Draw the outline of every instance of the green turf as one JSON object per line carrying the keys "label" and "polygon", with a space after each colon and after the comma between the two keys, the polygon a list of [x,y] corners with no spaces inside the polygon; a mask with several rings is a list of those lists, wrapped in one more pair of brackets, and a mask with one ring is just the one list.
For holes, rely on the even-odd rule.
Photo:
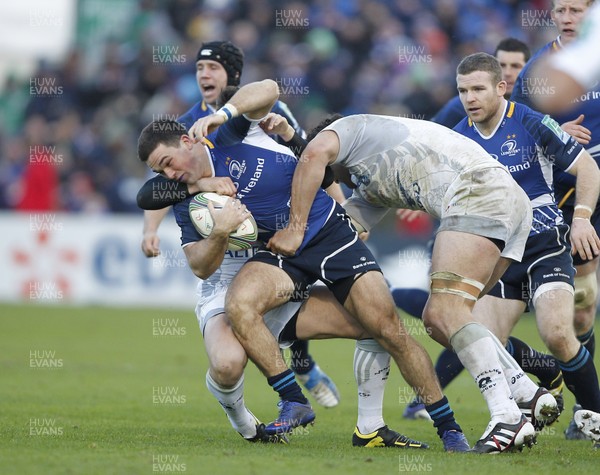
{"label": "green turf", "polygon": [[[204,376],[207,366],[201,338],[193,313],[152,309],[73,308],[1,305],[0,310],[0,474],[141,474],[164,473],[216,474],[385,474],[405,472],[512,474],[553,474],[598,473],[600,452],[592,450],[590,442],[565,442],[562,432],[568,423],[573,396],[566,394],[567,413],[541,436],[537,446],[520,454],[505,454],[495,457],[444,453],[432,427],[426,422],[401,420],[401,412],[411,394],[395,368],[386,388],[385,417],[390,426],[433,445],[429,451],[401,451],[393,449],[360,449],[351,447],[351,436],[356,418],[356,398],[352,367],[354,342],[344,341],[312,342],[311,350],[321,365],[335,380],[342,395],[342,403],[334,409],[317,408],[317,423],[295,434],[289,446],[271,446],[246,443],[231,429],[220,407],[204,387]],[[489,420],[485,404],[472,382],[464,372],[446,392],[471,444],[476,441]],[[268,421],[276,416],[276,396],[251,364],[246,373],[247,403],[258,417]],[[542,348],[532,318],[523,318],[515,333]],[[439,349],[426,335],[419,323],[409,320],[408,327],[436,357]]]}

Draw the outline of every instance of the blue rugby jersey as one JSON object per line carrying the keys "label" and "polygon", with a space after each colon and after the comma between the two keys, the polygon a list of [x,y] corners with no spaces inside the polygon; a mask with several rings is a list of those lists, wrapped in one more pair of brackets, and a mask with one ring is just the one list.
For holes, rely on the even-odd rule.
{"label": "blue rugby jersey", "polygon": [[[206,150],[211,159],[215,176],[229,176],[237,187],[237,196],[251,212],[259,228],[260,238],[266,241],[277,231],[285,227],[289,221],[292,178],[297,164],[297,160],[290,149],[277,143],[264,133],[258,125],[258,121],[250,121],[243,117],[238,117],[227,122],[218,128],[216,132],[208,136]],[[309,216],[303,242],[298,252],[317,234],[331,215],[335,207],[335,202],[324,190],[318,189]],[[182,230],[182,245],[202,239],[191,223],[188,212],[189,199],[174,206],[175,217]]]}
{"label": "blue rugby jersey", "polygon": [[[217,289],[228,286],[243,264],[256,253],[258,247],[254,246],[250,249],[238,251],[227,250],[221,265],[209,278],[204,281],[200,279],[198,283],[197,292],[199,296],[205,296],[212,293]],[[189,244],[203,239],[193,225],[189,216],[189,203],[193,197],[189,198],[173,206],[173,213],[181,231],[181,243],[184,247]],[[188,129],[199,119],[214,113],[213,108],[201,100],[189,109],[186,113],[179,117],[178,121]],[[306,133],[302,129],[285,103],[277,101],[272,111],[284,116],[300,136],[305,137]],[[276,135],[277,140],[282,140]],[[287,217],[289,218],[289,207]],[[288,148],[287,152],[291,154]]]}
{"label": "blue rugby jersey", "polygon": [[488,136],[483,136],[469,118],[464,119],[453,129],[477,142],[494,158],[500,162],[523,189],[531,200],[533,211],[532,235],[548,230],[563,222],[562,215],[555,202],[552,176],[553,163],[562,170],[568,170],[583,152],[583,148],[550,117],[537,112],[524,105],[513,102],[506,102],[504,114],[496,129]]}
{"label": "blue rugby jersey", "polygon": [[[595,87],[574,101],[574,108],[560,115],[553,115],[559,124],[575,119],[582,113],[585,117],[582,125],[588,128],[592,134],[590,142],[585,148],[600,166],[600,82],[597,82]],[[559,37],[538,50],[527,63],[519,75],[510,99],[532,108],[531,96],[537,93],[553,93],[545,89],[549,89],[542,78],[530,78],[531,67],[543,57],[562,48]],[[555,187],[558,195],[562,195],[570,188],[575,187],[575,177],[555,168],[554,173]]]}

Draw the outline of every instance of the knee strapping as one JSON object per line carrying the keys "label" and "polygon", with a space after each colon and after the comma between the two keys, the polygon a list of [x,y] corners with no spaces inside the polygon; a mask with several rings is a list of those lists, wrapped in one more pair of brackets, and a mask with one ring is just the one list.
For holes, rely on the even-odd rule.
{"label": "knee strapping", "polygon": [[472,301],[477,301],[481,292],[485,288],[484,284],[472,279],[461,276],[452,272],[439,271],[431,273],[431,293],[445,293],[459,296]]}
{"label": "knee strapping", "polygon": [[591,273],[580,277],[575,277],[574,281],[575,285],[575,291],[574,295],[575,307],[577,309],[584,309],[596,304],[598,292],[598,285],[596,275],[595,273]]}
{"label": "knee strapping", "polygon": [[481,340],[479,339],[490,337],[490,333],[488,329],[478,322],[470,322],[463,326],[450,337],[449,341],[452,347],[457,354],[465,348],[476,341]]}

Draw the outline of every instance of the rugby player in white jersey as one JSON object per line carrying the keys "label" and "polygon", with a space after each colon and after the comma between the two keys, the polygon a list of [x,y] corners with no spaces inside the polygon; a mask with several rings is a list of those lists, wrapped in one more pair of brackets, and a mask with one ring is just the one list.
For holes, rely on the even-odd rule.
{"label": "rugby player in white jersey", "polygon": [[[295,225],[280,230],[269,242],[271,251],[292,256],[303,239],[303,226],[320,178],[329,164],[338,179],[355,190],[344,206],[359,228],[369,230],[393,207],[423,210],[441,221],[433,250],[431,269],[431,294],[423,315],[424,322],[432,331],[432,337],[445,346],[451,346],[475,380],[488,405],[492,418],[476,447],[482,447],[481,452],[498,452],[532,443],[535,438],[535,429],[516,403],[533,400],[538,388],[523,372],[497,339],[482,325],[473,320],[472,311],[475,301],[492,287],[511,262],[521,259],[532,219],[530,201],[507,171],[474,142],[442,126],[424,121],[373,115],[356,115],[341,119],[328,126],[309,143],[294,174],[290,218]],[[532,407],[531,412],[538,414],[539,408]]]}

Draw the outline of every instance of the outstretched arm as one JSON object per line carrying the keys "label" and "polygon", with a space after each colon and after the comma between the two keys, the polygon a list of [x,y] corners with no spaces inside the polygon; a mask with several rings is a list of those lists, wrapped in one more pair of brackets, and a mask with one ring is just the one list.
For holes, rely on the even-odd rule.
{"label": "outstretched arm", "polygon": [[569,121],[565,122],[561,124],[561,128],[575,139],[579,143],[583,145],[589,144],[591,137],[591,131],[582,124],[585,117],[582,113],[576,119]]}
{"label": "outstretched arm", "polygon": [[534,76],[544,78],[545,84],[544,88],[550,92],[537,94],[532,97],[535,107],[539,110],[552,114],[556,114],[567,111],[573,108],[572,101],[582,95],[585,91],[582,85],[577,82],[571,74],[557,68],[547,59],[541,61],[534,67]]}

